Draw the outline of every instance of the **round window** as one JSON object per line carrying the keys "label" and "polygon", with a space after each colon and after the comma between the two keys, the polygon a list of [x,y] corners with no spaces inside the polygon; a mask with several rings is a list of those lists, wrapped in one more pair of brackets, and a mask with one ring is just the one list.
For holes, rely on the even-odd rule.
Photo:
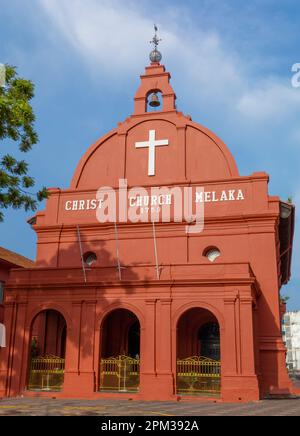
{"label": "round window", "polygon": [[215,247],[211,248],[210,248],[206,250],[205,249],[204,255],[210,262],[214,262],[221,254],[219,249]]}
{"label": "round window", "polygon": [[84,254],[83,259],[86,265],[91,266],[96,263],[97,259],[97,257],[95,253],[91,252],[88,252]]}

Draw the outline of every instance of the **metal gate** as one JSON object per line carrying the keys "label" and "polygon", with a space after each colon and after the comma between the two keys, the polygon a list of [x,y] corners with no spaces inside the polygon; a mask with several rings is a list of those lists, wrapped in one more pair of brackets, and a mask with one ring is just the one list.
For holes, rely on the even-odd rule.
{"label": "metal gate", "polygon": [[56,356],[50,355],[46,355],[31,359],[29,373],[28,390],[51,391],[57,391],[61,390],[63,383],[64,379],[65,359]]}
{"label": "metal gate", "polygon": [[196,356],[177,360],[177,393],[185,395],[195,395],[200,394],[219,395],[221,388],[221,363],[222,362],[203,357]]}
{"label": "metal gate", "polygon": [[130,392],[137,392],[139,388],[140,363],[139,359],[135,359],[127,356],[119,356],[117,357],[111,357],[107,359],[101,359],[100,366],[100,380],[99,387],[100,391]]}

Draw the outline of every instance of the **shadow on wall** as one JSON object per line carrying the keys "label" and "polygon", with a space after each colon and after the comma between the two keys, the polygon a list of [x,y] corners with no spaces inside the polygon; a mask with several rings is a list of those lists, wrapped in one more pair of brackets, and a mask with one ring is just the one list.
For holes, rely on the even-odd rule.
{"label": "shadow on wall", "polygon": [[[118,260],[105,247],[105,243],[100,240],[95,251],[95,243],[90,246],[87,241],[84,245],[84,252],[96,252],[97,261],[90,266],[86,265],[86,282],[82,267],[62,267],[54,268],[46,264],[41,267],[28,270],[13,270],[10,277],[10,283],[5,295],[7,306],[5,312],[5,322],[7,329],[7,346],[1,356],[1,366],[0,397],[5,392],[11,396],[19,395],[27,385],[30,356],[32,349],[33,325],[39,314],[46,310],[53,310],[62,315],[66,323],[66,358],[69,348],[78,348],[76,367],[80,373],[81,362],[98,353],[93,362],[98,363],[100,337],[95,333],[100,331],[100,321],[104,322],[107,315],[115,309],[125,307],[118,294],[122,293],[133,298],[136,294],[135,282],[141,279],[133,270],[131,266],[125,266],[121,264],[122,281],[119,281]],[[76,263],[80,265],[80,253],[77,242],[59,251],[59,262],[65,264],[64,259],[79,257]],[[140,321],[140,312],[138,307],[132,304],[132,311]],[[28,286],[14,288],[14,284],[21,283],[30,283],[29,291],[25,290]],[[56,256],[48,262],[51,266],[58,261]],[[145,284],[149,279],[146,274],[142,279]],[[111,282],[119,282],[117,287]],[[99,370],[94,366],[94,372]]]}
{"label": "shadow on wall", "polygon": [[[131,303],[138,295],[137,283],[142,280],[144,288],[149,281],[156,278],[154,262],[141,269],[143,273],[136,274],[137,264],[124,265],[120,259],[121,265],[122,281],[119,283],[118,259],[106,248],[106,244],[102,241],[91,243],[84,241],[84,252],[95,252],[98,260],[93,264],[87,267],[85,283],[83,270],[80,266],[80,251],[77,243],[72,244],[66,249],[61,249],[57,259],[57,255],[41,268],[34,268],[30,270],[15,270],[11,272],[9,288],[6,293],[6,299],[9,303],[5,311],[5,322],[7,330],[7,347],[1,351],[1,367],[0,396],[6,392],[12,396],[20,394],[27,384],[33,322],[37,315],[45,309],[57,310],[65,319],[67,327],[66,334],[68,347],[78,349],[73,364],[79,374],[82,362],[93,356],[93,371],[97,374],[100,351],[100,322],[106,321],[104,316],[119,308],[127,308],[133,312],[139,320],[143,309],[143,302]],[[270,336],[273,342],[282,337],[280,327],[268,302],[262,293],[259,300],[259,310],[254,310],[256,373],[262,373],[260,384],[263,393],[270,392],[278,386],[288,385],[284,364],[284,349],[280,354],[269,348],[275,346],[267,341]],[[77,267],[52,267],[56,264],[63,265],[69,263],[71,259],[76,259]],[[130,304],[126,307],[120,297],[121,292]],[[270,333],[264,337],[265,324]],[[27,291],[28,281],[31,285]],[[13,287],[19,283],[18,289]]]}
{"label": "shadow on wall", "polygon": [[3,323],[4,319],[4,305],[2,304],[0,304],[0,323]]}

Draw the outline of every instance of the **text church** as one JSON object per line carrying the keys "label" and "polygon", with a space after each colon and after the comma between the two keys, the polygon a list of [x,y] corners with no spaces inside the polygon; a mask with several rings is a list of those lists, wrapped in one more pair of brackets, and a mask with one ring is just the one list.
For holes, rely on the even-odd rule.
{"label": "text church", "polygon": [[37,213],[29,222],[37,236],[37,255],[35,264],[24,268],[11,270],[5,291],[4,324],[6,328],[6,348],[1,349],[0,372],[0,396],[40,396],[86,398],[120,398],[138,400],[199,401],[208,398],[223,401],[252,401],[272,395],[288,395],[294,391],[284,363],[286,350],[281,337],[280,287],[289,282],[294,228],[294,206],[268,194],[268,175],[262,171],[241,177],[234,159],[226,145],[210,131],[177,110],[175,94],[157,48],[158,40],[155,34],[154,47],[134,99],[134,113],[89,148],[79,162],[68,189],[50,188],[45,210]]}

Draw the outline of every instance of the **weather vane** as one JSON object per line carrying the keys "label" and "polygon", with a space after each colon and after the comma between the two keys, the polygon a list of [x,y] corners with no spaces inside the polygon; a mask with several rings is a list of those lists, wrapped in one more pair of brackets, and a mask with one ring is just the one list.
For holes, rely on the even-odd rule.
{"label": "weather vane", "polygon": [[157,50],[157,48],[159,44],[160,40],[161,42],[162,40],[158,38],[157,34],[158,30],[158,28],[155,23],[154,26],[155,34],[154,36],[150,42],[153,46],[153,49],[149,56],[152,63],[158,63],[161,61],[162,57],[161,53]]}

